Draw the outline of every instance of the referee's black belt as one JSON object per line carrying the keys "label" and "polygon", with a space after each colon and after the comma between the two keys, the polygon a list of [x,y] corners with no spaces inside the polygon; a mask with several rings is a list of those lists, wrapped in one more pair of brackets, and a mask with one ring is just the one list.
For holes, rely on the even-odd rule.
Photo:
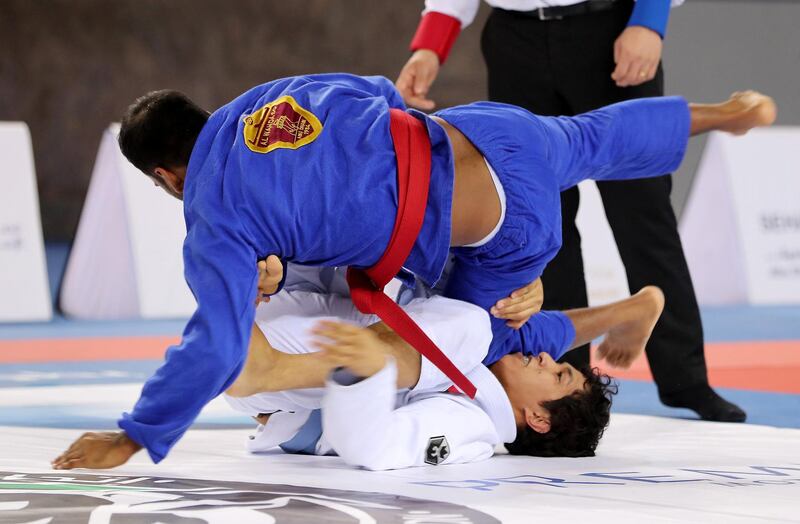
{"label": "referee's black belt", "polygon": [[560,6],[542,7],[529,11],[508,11],[509,13],[531,18],[535,18],[542,21],[555,20],[559,20],[564,18],[608,10],[612,8],[618,3],[617,0],[588,0],[577,4]]}

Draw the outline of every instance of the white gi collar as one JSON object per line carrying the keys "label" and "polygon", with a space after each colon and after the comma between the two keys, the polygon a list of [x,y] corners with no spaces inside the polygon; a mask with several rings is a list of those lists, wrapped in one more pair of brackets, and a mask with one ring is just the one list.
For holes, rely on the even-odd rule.
{"label": "white gi collar", "polygon": [[491,371],[486,366],[478,366],[468,373],[468,378],[474,383],[478,390],[475,400],[491,419],[495,427],[501,442],[505,443],[515,441],[517,434],[517,428],[511,403],[503,387]]}

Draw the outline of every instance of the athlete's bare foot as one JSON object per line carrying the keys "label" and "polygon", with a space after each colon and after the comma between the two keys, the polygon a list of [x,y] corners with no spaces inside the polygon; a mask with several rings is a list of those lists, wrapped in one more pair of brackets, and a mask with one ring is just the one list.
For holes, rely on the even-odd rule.
{"label": "athlete's bare foot", "polygon": [[725,131],[737,135],[742,135],[756,127],[770,126],[775,121],[777,114],[777,106],[772,98],[755,91],[734,92],[727,101],[717,104],[690,104],[691,120],[691,136],[713,130]]}
{"label": "athlete's bare foot", "polygon": [[721,126],[721,130],[737,135],[743,135],[752,128],[773,125],[777,115],[777,108],[774,100],[770,97],[754,91],[734,92],[727,102],[722,103],[723,107],[730,111],[731,120]]}
{"label": "athlete's bare foot", "polygon": [[598,348],[598,355],[611,365],[616,367],[627,368],[644,350],[646,344],[664,307],[664,295],[658,287],[652,286],[647,286],[624,302],[624,309],[621,314],[627,319],[610,330],[605,338]]}

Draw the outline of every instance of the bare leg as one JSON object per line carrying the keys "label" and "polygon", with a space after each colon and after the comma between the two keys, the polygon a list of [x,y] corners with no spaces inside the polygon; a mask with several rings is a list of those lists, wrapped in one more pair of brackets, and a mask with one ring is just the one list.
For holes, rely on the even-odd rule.
{"label": "bare leg", "polygon": [[[463,133],[442,119],[433,117],[445,130],[451,142],[455,167],[453,202],[451,210],[451,246],[460,246],[479,241],[491,232],[500,219],[501,209],[499,198],[485,163],[481,154]],[[777,110],[774,101],[768,96],[753,91],[735,92],[727,101],[717,104],[689,104],[691,117],[690,132],[692,136],[714,130],[724,131],[740,135],[755,127],[770,125],[775,121]]]}
{"label": "bare leg", "polygon": [[226,394],[233,397],[245,397],[268,389],[270,372],[275,366],[276,349],[272,348],[260,329],[255,324],[251,332],[251,336],[248,348],[248,354],[245,364],[233,384],[226,390]]}
{"label": "bare leg", "polygon": [[242,370],[233,384],[226,390],[226,394],[235,397],[244,397],[263,392],[270,392],[323,386],[326,378],[333,368],[317,357],[313,353],[305,354],[287,354],[277,350],[271,346],[259,327],[254,325],[248,350],[248,357]]}
{"label": "bare leg", "polygon": [[641,354],[664,307],[664,295],[657,287],[647,286],[629,298],[603,306],[577,309],[564,311],[575,327],[576,335],[572,348],[578,347],[605,334],[605,338],[599,347],[599,354],[611,364],[618,367],[627,367]]}
{"label": "bare leg", "polygon": [[777,113],[777,108],[773,99],[755,91],[734,92],[727,101],[717,104],[689,104],[691,116],[691,125],[690,132],[691,136],[715,130],[723,131],[738,135],[744,134],[752,128],[771,125],[775,121]]}
{"label": "bare leg", "polygon": [[[272,347],[258,326],[254,324],[248,349],[248,355],[244,367],[235,381],[225,392],[232,397],[244,397],[260,393],[306,388],[323,387],[334,366],[312,353],[296,354],[286,354]],[[395,358],[398,370],[397,384],[399,388],[411,388],[418,382],[421,368],[421,356],[417,351],[389,328],[382,323],[377,323],[368,327],[384,342],[390,346],[390,352]]]}

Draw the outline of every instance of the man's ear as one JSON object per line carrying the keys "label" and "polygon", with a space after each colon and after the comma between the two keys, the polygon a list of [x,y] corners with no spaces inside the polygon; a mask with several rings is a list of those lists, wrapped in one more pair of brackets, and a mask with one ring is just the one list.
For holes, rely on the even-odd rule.
{"label": "man's ear", "polygon": [[173,193],[178,194],[182,194],[184,185],[184,178],[179,171],[160,167],[155,167],[154,172],[155,176],[160,179],[163,184]]}
{"label": "man's ear", "polygon": [[540,407],[534,410],[528,407],[524,407],[524,414],[527,425],[535,431],[543,434],[549,432],[551,428],[549,413],[544,408]]}

